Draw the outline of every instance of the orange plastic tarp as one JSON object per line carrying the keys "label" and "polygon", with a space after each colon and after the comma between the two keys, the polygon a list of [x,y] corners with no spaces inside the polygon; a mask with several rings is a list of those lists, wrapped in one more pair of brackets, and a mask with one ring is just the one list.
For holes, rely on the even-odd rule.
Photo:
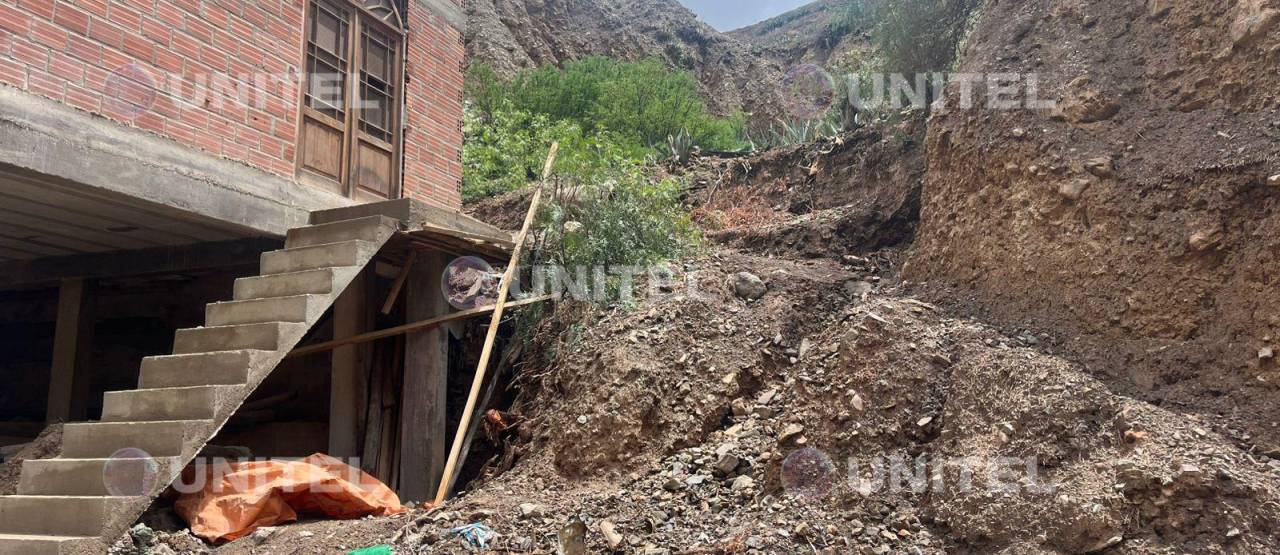
{"label": "orange plastic tarp", "polygon": [[176,510],[190,525],[194,534],[214,542],[230,541],[250,534],[258,528],[296,521],[299,514],[322,516],[335,519],[353,519],[370,515],[385,516],[406,511],[396,494],[375,478],[327,455],[317,454],[300,461],[264,461],[211,464],[188,467],[181,483],[199,491],[181,494],[176,504]]}

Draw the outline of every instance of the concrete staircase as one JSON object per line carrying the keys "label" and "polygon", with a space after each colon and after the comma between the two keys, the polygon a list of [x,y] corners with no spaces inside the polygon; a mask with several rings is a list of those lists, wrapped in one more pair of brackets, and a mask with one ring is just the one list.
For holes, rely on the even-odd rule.
{"label": "concrete staircase", "polygon": [[0,555],[51,555],[101,553],[145,511],[155,497],[162,493],[273,369],[286,356],[395,233],[400,222],[380,215],[289,230],[285,249],[262,254],[260,276],[236,280],[233,301],[210,304],[206,309],[206,327],[177,330],[173,355],[147,358],[142,362],[137,390],[106,393],[101,422],[67,424],[64,428],[62,456],[58,459],[25,461],[17,496],[0,497]]}

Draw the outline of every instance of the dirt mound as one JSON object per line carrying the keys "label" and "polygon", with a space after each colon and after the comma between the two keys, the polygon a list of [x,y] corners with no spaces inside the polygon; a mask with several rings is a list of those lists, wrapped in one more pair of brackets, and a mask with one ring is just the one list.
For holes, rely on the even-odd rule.
{"label": "dirt mound", "polygon": [[39,436],[12,458],[0,465],[0,496],[16,494],[21,472],[23,461],[56,458],[61,454],[62,444],[62,424],[53,424],[46,427]]}
{"label": "dirt mound", "polygon": [[[633,311],[578,312],[538,340],[541,355],[556,352],[555,362],[535,372],[542,382],[517,435],[529,439],[514,470],[475,489],[441,511],[412,514],[394,538],[402,549],[449,553],[465,551],[450,529],[479,521],[503,534],[490,548],[542,552],[555,551],[560,529],[580,518],[588,552],[609,551],[608,528],[627,549],[712,553],[967,553],[1079,553],[1111,548],[1120,553],[1191,552],[1276,552],[1280,516],[1280,468],[1269,467],[1210,430],[1208,423],[1113,393],[1079,366],[1039,350],[1036,337],[1012,338],[969,320],[949,318],[933,305],[858,285],[865,276],[830,261],[789,262],[725,252],[716,258],[689,263],[701,295],[653,299]],[[758,272],[770,289],[760,301],[742,301],[726,284],[743,269]]]}
{"label": "dirt mound", "polygon": [[691,71],[701,84],[703,96],[716,112],[723,114],[740,111],[754,114],[759,121],[772,121],[772,117],[781,113],[781,86],[783,70],[776,62],[753,54],[748,47],[716,31],[674,0],[467,0],[467,60],[489,64],[501,75],[511,75],[522,70],[597,55],[632,61],[653,57],[663,59],[669,66]]}
{"label": "dirt mound", "polygon": [[687,173],[695,188],[695,219],[710,230],[708,236],[724,245],[759,253],[790,258],[832,257],[838,260],[847,255],[859,255],[909,243],[914,237],[924,170],[923,121],[914,115],[904,121],[876,128],[866,128],[814,143],[772,150],[749,158],[711,158],[703,160]]}
{"label": "dirt mound", "polygon": [[1280,252],[1280,187],[1269,176],[1280,174],[1280,43],[1280,2],[1256,0],[1222,3],[1040,1],[989,4],[964,55],[963,72],[1038,72],[1042,98],[1058,100],[1058,111],[990,110],[980,100],[973,110],[950,110],[931,119],[921,227],[905,276],[936,298],[952,300],[972,313],[1011,329],[1051,330],[1053,346],[1082,360],[1087,368],[1117,390],[1199,418],[1247,449],[1280,457],[1280,377],[1273,354],[1280,331],[1280,293],[1270,272]]}
{"label": "dirt mound", "polygon": [[529,186],[496,196],[487,198],[465,205],[464,209],[468,215],[507,231],[518,231],[522,226],[534,189]]}

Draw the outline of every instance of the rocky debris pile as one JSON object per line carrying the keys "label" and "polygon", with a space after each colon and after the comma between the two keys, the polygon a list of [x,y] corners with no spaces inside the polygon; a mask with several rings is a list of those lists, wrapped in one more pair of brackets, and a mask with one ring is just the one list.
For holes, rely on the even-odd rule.
{"label": "rocky debris pile", "polygon": [[[1279,548],[1272,532],[1280,521],[1280,463],[1240,450],[1201,421],[1115,394],[1074,364],[1037,350],[1047,338],[1024,331],[1011,337],[971,321],[948,318],[934,305],[876,290],[846,294],[857,274],[830,262],[793,263],[724,253],[698,266],[708,287],[700,300],[665,300],[601,317],[561,351],[561,365],[548,370],[553,398],[529,407],[528,455],[506,474],[470,492],[401,537],[403,548],[449,553],[465,549],[450,529],[478,521],[499,532],[498,545],[530,551],[554,551],[567,536],[591,552],[880,553],[1162,551],[1185,548],[1198,553],[1265,552]],[[770,285],[757,301],[743,300],[732,285],[747,268]]]}

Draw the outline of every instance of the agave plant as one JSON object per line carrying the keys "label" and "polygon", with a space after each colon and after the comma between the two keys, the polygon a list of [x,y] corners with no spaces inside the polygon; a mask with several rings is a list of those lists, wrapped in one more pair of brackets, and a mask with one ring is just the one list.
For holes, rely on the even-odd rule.
{"label": "agave plant", "polygon": [[687,129],[682,129],[677,135],[668,135],[668,149],[671,159],[682,165],[688,162],[692,154],[694,147],[693,140]]}

